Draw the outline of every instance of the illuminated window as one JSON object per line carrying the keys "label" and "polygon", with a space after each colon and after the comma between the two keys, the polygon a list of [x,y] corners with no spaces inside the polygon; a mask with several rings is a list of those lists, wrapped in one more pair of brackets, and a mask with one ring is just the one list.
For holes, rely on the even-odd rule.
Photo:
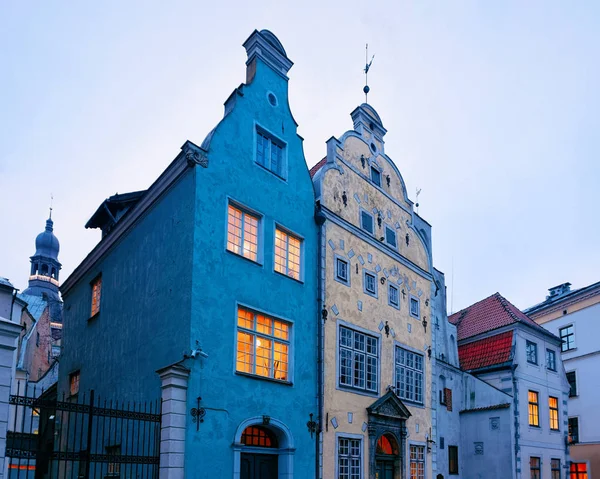
{"label": "illuminated window", "polygon": [[423,373],[424,367],[422,354],[421,355],[396,346],[395,371],[396,393],[400,398],[418,403],[423,403]]}
{"label": "illuminated window", "polygon": [[237,335],[236,368],[237,372],[242,372],[283,381],[289,381],[290,324],[240,307],[238,308]]}
{"label": "illuminated window", "polygon": [[357,439],[340,437],[338,440],[338,479],[361,479],[362,475],[361,439]]}
{"label": "illuminated window", "polygon": [[579,441],[579,434],[578,421],[578,417],[569,417],[568,420],[568,439],[571,444],[580,442]]}
{"label": "illuminated window", "polygon": [[70,395],[72,396],[77,395],[79,391],[80,379],[80,371],[75,371],[69,375],[69,387]]}
{"label": "illuminated window", "polygon": [[570,467],[570,479],[588,479],[587,467],[587,463],[581,463],[571,462]]}
{"label": "illuminated window", "polygon": [[425,446],[420,446],[410,445],[410,479],[424,479],[425,475],[424,473],[425,459]]}
{"label": "illuminated window", "polygon": [[376,446],[376,454],[394,455],[398,455],[398,446],[396,440],[392,436],[388,434],[383,434],[379,439]]}
{"label": "illuminated window", "polygon": [[370,392],[378,392],[378,339],[369,335],[363,333],[346,327],[340,326],[339,331],[339,382],[340,386],[353,388]]}
{"label": "illuminated window", "polygon": [[529,425],[539,427],[539,402],[538,393],[530,390],[528,393],[528,405],[529,421]]}
{"label": "illuminated window", "polygon": [[555,430],[559,430],[559,421],[558,400],[556,397],[549,397],[549,409],[550,425],[550,429]]}
{"label": "illuminated window", "polygon": [[278,443],[276,437],[270,430],[260,426],[249,426],[243,432],[241,438],[241,443],[247,446],[252,446],[270,448],[278,448]]}
{"label": "illuminated window", "polygon": [[419,318],[420,314],[420,303],[418,299],[414,297],[411,296],[410,301],[410,315],[416,318]]}
{"label": "illuminated window", "polygon": [[397,309],[399,309],[399,289],[396,285],[389,283],[388,284],[388,301],[389,305]]}
{"label": "illuminated window", "polygon": [[552,371],[556,371],[556,355],[555,351],[550,349],[546,349],[546,368]]}
{"label": "illuminated window", "polygon": [[458,446],[450,446],[449,444],[448,449],[449,470],[449,474],[459,474],[458,455]]}
{"label": "illuminated window", "polygon": [[541,461],[539,457],[530,457],[530,478],[533,479],[540,479],[541,475],[540,466]]}
{"label": "illuminated window", "polygon": [[300,280],[301,254],[301,240],[277,228],[275,229],[275,271],[281,273],[297,280]]}
{"label": "illuminated window", "polygon": [[561,479],[561,472],[560,459],[555,458],[551,458],[551,479]]}
{"label": "illuminated window", "polygon": [[120,463],[115,460],[110,461],[110,457],[115,456],[121,456],[121,445],[116,445],[114,446],[106,446],[106,453],[109,457],[108,467],[107,472],[108,473],[106,477],[120,477]]}
{"label": "illuminated window", "polygon": [[282,178],[284,177],[284,147],[283,143],[270,137],[266,134],[260,131],[257,131],[257,139],[256,162],[273,173]]}
{"label": "illuminated window", "polygon": [[536,366],[538,362],[537,357],[537,344],[533,342],[530,341],[526,341],[526,352],[527,362],[529,363],[536,364]]}
{"label": "illuminated window", "polygon": [[258,232],[259,218],[248,213],[230,204],[228,208],[227,250],[254,261],[258,261]]}
{"label": "illuminated window", "polygon": [[97,315],[100,311],[101,292],[102,286],[102,280],[101,275],[92,281],[91,285],[92,289],[91,312],[91,317]]}
{"label": "illuminated window", "polygon": [[570,325],[559,329],[559,334],[562,341],[561,350],[563,352],[575,349],[574,333],[573,329],[573,325]]}

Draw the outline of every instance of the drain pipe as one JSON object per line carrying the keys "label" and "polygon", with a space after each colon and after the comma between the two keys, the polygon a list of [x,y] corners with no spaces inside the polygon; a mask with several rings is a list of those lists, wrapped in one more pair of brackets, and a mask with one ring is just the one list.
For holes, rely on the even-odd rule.
{"label": "drain pipe", "polygon": [[327,315],[327,311],[325,305],[325,283],[326,277],[325,272],[326,250],[326,230],[325,221],[326,219],[321,210],[320,201],[316,201],[316,206],[315,219],[319,229],[318,234],[318,261],[317,265],[318,283],[318,288],[317,292],[318,296],[318,355],[317,359],[318,373],[318,428],[316,446],[316,478],[323,478],[323,462],[322,453],[323,449],[324,385],[324,328]]}

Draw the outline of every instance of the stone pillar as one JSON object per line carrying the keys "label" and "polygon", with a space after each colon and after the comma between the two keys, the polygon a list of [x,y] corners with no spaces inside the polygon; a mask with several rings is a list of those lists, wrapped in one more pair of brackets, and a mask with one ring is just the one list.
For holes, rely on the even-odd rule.
{"label": "stone pillar", "polygon": [[5,457],[6,442],[9,413],[9,398],[11,391],[11,385],[14,374],[16,341],[22,329],[21,325],[16,323],[0,318],[0,479],[6,479],[8,476],[8,462]]}
{"label": "stone pillar", "polygon": [[185,475],[184,468],[185,437],[186,431],[187,407],[187,392],[190,370],[181,365],[175,364],[157,371],[161,379],[162,399],[162,412],[159,479],[184,479]]}

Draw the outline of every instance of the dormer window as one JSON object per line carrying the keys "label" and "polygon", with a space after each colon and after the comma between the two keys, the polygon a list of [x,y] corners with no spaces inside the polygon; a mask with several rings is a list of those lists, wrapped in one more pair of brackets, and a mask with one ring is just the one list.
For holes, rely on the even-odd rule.
{"label": "dormer window", "polygon": [[381,187],[381,172],[375,168],[376,167],[371,166],[371,180],[376,186]]}
{"label": "dormer window", "polygon": [[283,142],[276,139],[261,129],[257,129],[256,162],[263,167],[281,178],[285,178],[285,146]]}

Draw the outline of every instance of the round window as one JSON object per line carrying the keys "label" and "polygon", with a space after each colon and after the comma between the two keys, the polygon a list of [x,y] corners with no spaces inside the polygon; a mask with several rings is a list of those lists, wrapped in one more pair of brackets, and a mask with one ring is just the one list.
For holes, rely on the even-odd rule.
{"label": "round window", "polygon": [[375,153],[376,153],[377,150],[376,145],[372,142],[370,145],[370,147],[374,154]]}
{"label": "round window", "polygon": [[273,107],[277,106],[278,103],[277,98],[274,93],[270,92],[268,92],[267,97],[269,102]]}

